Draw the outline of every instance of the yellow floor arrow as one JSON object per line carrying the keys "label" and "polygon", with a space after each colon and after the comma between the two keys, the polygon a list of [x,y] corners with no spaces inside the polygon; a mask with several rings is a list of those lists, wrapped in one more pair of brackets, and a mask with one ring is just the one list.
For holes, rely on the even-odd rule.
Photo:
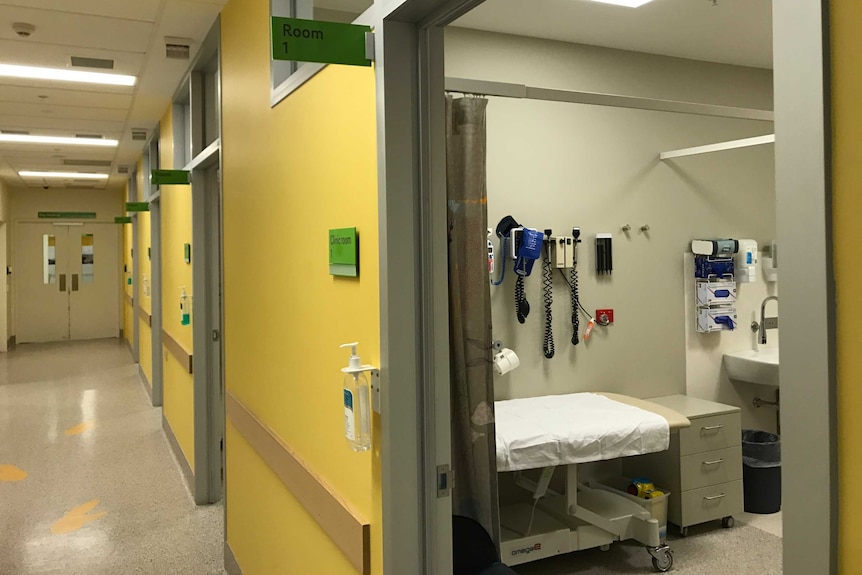
{"label": "yellow floor arrow", "polygon": [[24,480],[28,476],[27,472],[19,468],[14,465],[0,464],[0,482],[15,482]]}
{"label": "yellow floor arrow", "polygon": [[96,499],[78,506],[68,512],[59,520],[52,525],[51,532],[56,535],[60,535],[73,532],[81,528],[91,522],[97,520],[106,515],[106,512],[90,513],[93,509],[99,505],[100,501]]}
{"label": "yellow floor arrow", "polygon": [[68,436],[78,435],[84,432],[94,426],[94,421],[86,421],[65,430],[65,434]]}

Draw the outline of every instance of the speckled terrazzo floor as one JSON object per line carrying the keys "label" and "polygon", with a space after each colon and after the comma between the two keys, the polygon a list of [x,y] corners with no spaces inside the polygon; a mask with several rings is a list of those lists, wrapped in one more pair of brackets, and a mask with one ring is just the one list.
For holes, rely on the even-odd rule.
{"label": "speckled terrazzo floor", "polygon": [[[691,535],[684,539],[671,535],[669,541],[674,553],[674,566],[672,573],[679,575],[782,575],[782,539],[765,531],[739,521],[733,529],[723,529],[715,523],[690,528]],[[650,558],[642,546],[629,543],[616,543],[608,551],[592,550],[584,551],[515,567],[518,575],[588,575],[655,574]]]}
{"label": "speckled terrazzo floor", "polygon": [[[0,358],[0,575],[133,575],[207,575],[223,573],[223,510],[221,506],[196,507],[161,429],[161,409],[152,408],[125,346],[118,340],[21,346]],[[28,475],[22,480],[20,469]]]}

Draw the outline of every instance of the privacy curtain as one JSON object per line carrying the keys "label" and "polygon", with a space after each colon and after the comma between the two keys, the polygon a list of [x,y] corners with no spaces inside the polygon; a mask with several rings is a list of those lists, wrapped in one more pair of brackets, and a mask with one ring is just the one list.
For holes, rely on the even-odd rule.
{"label": "privacy curtain", "polygon": [[487,245],[486,139],[486,99],[473,97],[453,98],[447,95],[447,184],[449,239],[450,358],[451,382],[453,493],[453,514],[471,517],[480,523],[499,546],[500,535],[496,463],[490,293]]}

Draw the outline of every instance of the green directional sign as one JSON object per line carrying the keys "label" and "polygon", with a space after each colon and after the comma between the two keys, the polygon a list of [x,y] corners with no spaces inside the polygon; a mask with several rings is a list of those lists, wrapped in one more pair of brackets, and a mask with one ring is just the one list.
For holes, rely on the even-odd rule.
{"label": "green directional sign", "polygon": [[114,223],[117,224],[131,224],[132,222],[132,218],[128,216],[124,216],[126,217],[115,217],[114,219]]}
{"label": "green directional sign", "polygon": [[272,17],[272,59],[282,60],[331,64],[341,64],[361,66],[370,66],[372,62],[367,53],[366,34],[372,30],[369,26],[290,18]]}
{"label": "green directional sign", "polygon": [[329,266],[331,275],[354,277],[358,277],[359,269],[359,255],[358,236],[356,228],[329,229]]}
{"label": "green directional sign", "polygon": [[151,181],[152,185],[160,186],[163,185],[184,185],[190,183],[190,172],[183,170],[152,170],[151,175]]}
{"label": "green directional sign", "polygon": [[149,212],[149,202],[127,202],[125,205],[126,212]]}
{"label": "green directional sign", "polygon": [[37,217],[40,219],[95,219],[97,215],[95,212],[49,212],[38,212]]}

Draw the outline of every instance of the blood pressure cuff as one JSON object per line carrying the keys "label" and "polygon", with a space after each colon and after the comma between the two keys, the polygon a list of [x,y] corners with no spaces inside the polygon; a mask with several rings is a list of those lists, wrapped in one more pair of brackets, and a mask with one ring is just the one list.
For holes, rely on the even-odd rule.
{"label": "blood pressure cuff", "polygon": [[541,255],[541,250],[544,238],[544,234],[537,230],[529,228],[524,228],[521,234],[521,239],[514,270],[516,274],[523,276],[529,276],[532,270],[533,264]]}

